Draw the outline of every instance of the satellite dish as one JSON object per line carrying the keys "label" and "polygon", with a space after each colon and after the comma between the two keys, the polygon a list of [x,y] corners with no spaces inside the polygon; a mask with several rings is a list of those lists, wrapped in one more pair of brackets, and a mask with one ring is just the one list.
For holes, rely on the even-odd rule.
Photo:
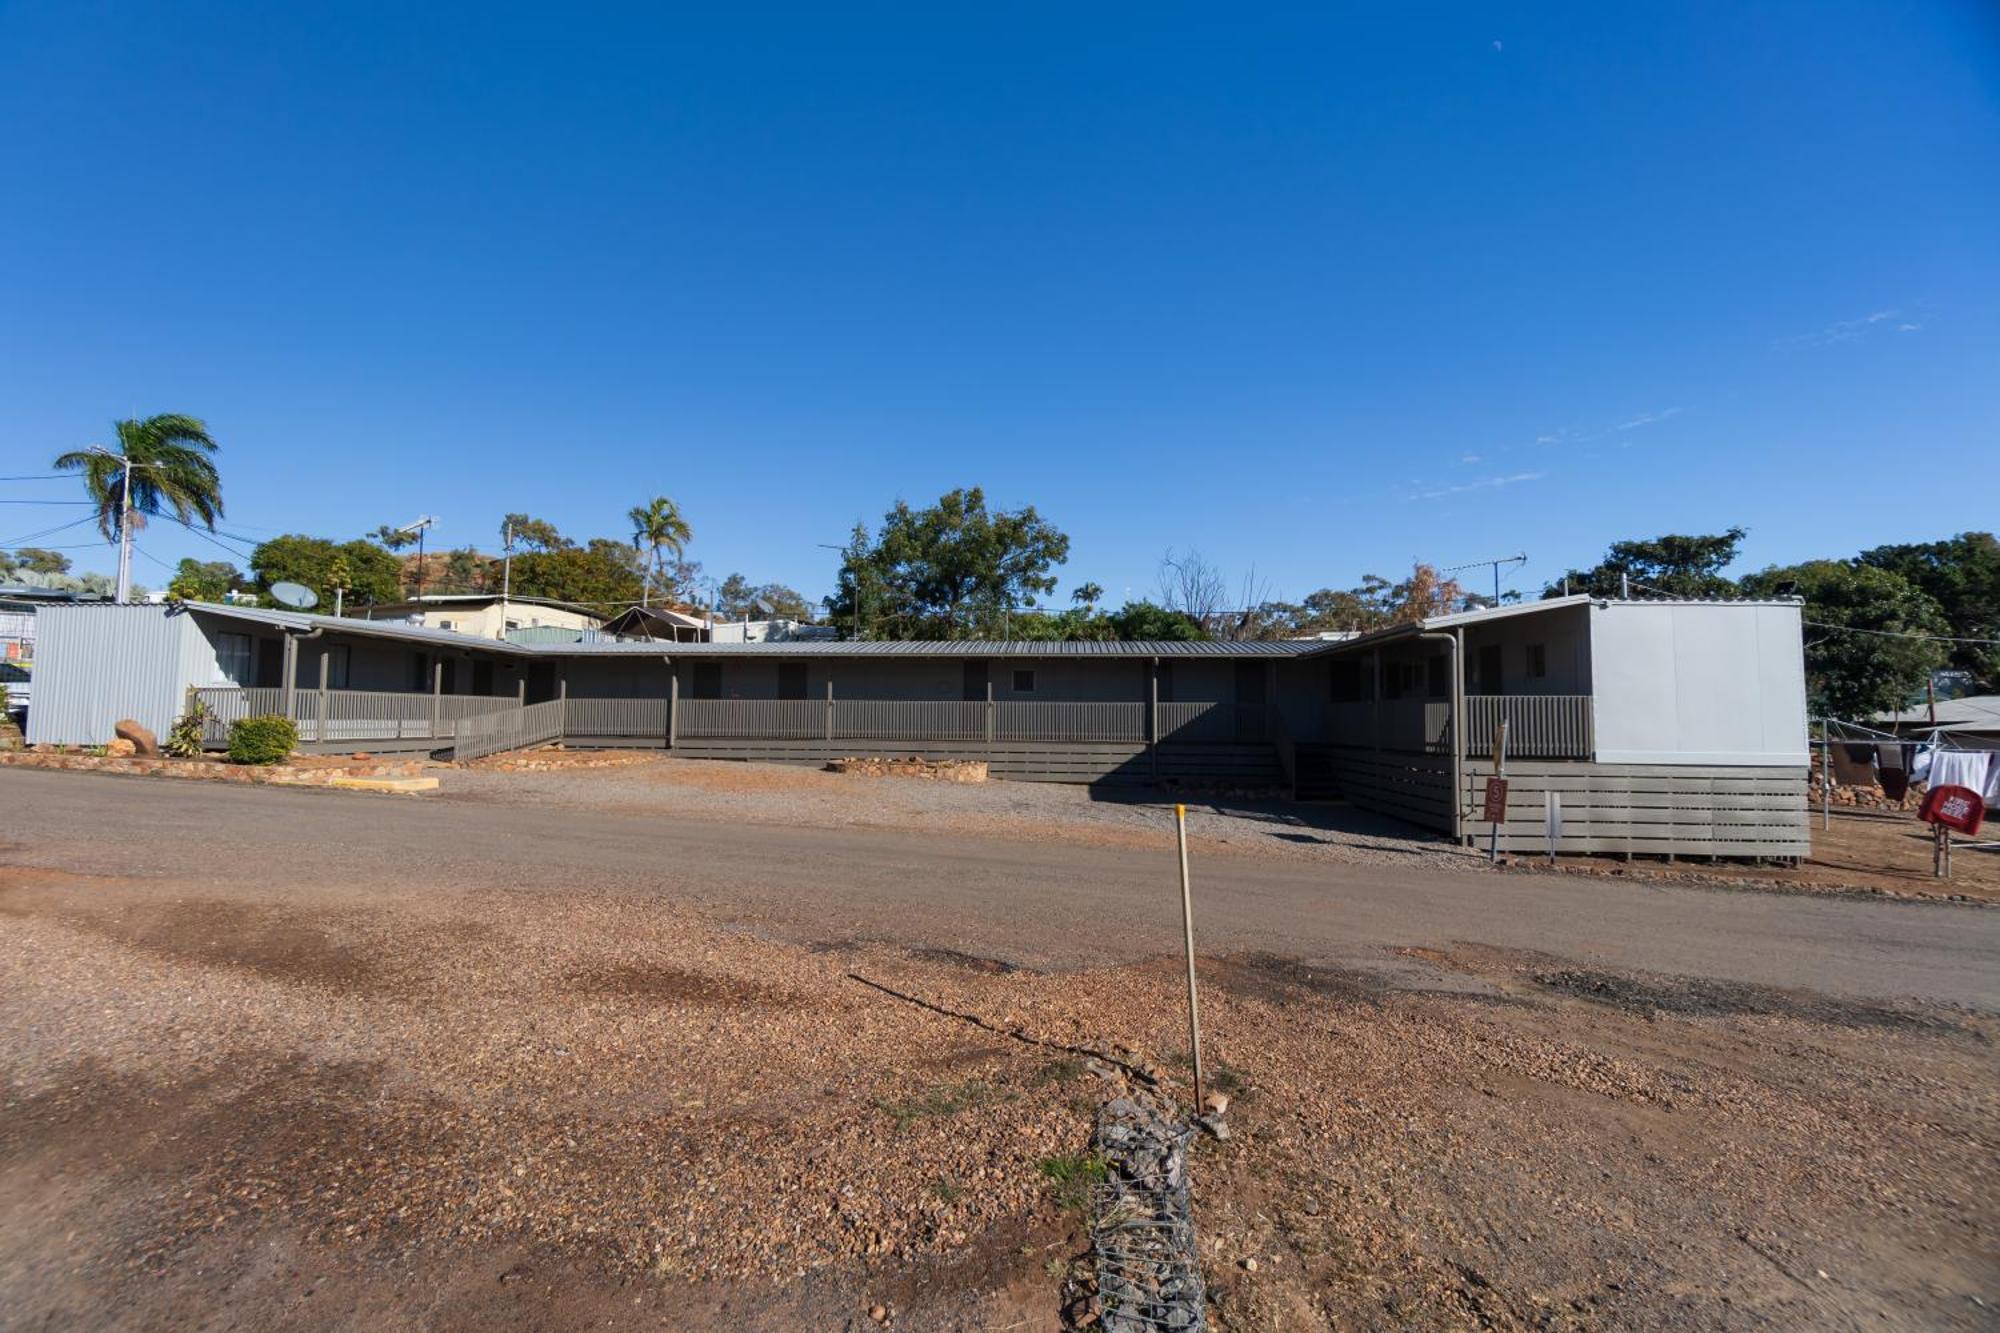
{"label": "satellite dish", "polygon": [[291,582],[279,582],[272,585],[270,589],[271,596],[282,605],[300,610],[308,610],[317,605],[319,600],[317,594],[305,586]]}
{"label": "satellite dish", "polygon": [[762,597],[754,599],[754,608],[768,618],[776,618],[776,609],[771,602]]}

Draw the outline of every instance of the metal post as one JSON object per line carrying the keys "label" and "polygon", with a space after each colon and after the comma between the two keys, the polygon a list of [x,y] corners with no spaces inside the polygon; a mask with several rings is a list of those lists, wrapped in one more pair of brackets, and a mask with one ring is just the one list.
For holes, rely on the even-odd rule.
{"label": "metal post", "polygon": [[669,658],[668,663],[670,672],[669,693],[669,704],[667,720],[666,746],[670,752],[674,749],[677,739],[678,722],[679,688],[678,672]]}
{"label": "metal post", "polygon": [[995,739],[995,704],[993,683],[989,672],[985,687],[985,697],[983,715],[984,738],[989,748]]}
{"label": "metal post", "polygon": [[1159,695],[1159,660],[1156,655],[1149,660],[1149,701],[1147,731],[1147,740],[1152,776],[1157,780],[1159,773],[1160,702]]}
{"label": "metal post", "polygon": [[296,684],[297,640],[287,632],[282,641],[281,668],[281,715],[288,720],[293,719]]}
{"label": "metal post", "polygon": [[131,584],[131,560],[132,546],[131,523],[133,512],[130,490],[131,484],[132,461],[128,455],[124,460],[120,513],[120,546],[117,578],[116,601],[121,604],[129,600]]}
{"label": "metal post", "polygon": [[1822,719],[1822,830],[1830,830],[1830,818],[1832,775],[1830,728],[1830,720]]}
{"label": "metal post", "polygon": [[1194,1083],[1194,1116],[1200,1116],[1204,1112],[1203,1097],[1204,1079],[1200,1035],[1190,888],[1185,820],[1185,804],[1176,803],[1175,810],[1183,917],[1191,1047]]}
{"label": "metal post", "polygon": [[567,690],[566,667],[559,664],[557,668],[557,701],[559,705],[559,728],[558,739],[567,740]]}
{"label": "metal post", "polygon": [[525,707],[525,698],[526,682],[525,673],[517,679],[517,706]]}
{"label": "metal post", "polygon": [[[1494,777],[1504,780],[1505,749],[1508,726],[1508,720],[1504,713],[1496,727],[1494,739]],[[1489,862],[1497,865],[1499,858],[1499,844],[1500,825],[1496,820],[1492,825],[1490,835]]]}
{"label": "metal post", "polygon": [[834,685],[830,669],[825,685],[824,741],[831,743],[835,736],[835,712]]}
{"label": "metal post", "polygon": [[430,714],[430,737],[437,740],[440,736],[443,669],[444,664],[441,655],[432,658],[432,698]]}
{"label": "metal post", "polygon": [[330,666],[330,649],[322,648],[319,657],[319,671],[316,715],[315,740],[321,742],[326,740],[326,729]]}

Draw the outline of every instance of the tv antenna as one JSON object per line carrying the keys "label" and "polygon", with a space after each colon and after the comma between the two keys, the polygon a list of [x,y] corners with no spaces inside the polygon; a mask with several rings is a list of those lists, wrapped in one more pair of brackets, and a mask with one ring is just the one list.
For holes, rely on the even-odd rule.
{"label": "tv antenna", "polygon": [[417,537],[418,551],[416,571],[416,599],[421,601],[423,594],[425,567],[425,532],[436,523],[436,519],[431,516],[424,516],[397,529],[402,534],[413,534]]}
{"label": "tv antenna", "polygon": [[1502,567],[1510,565],[1518,566],[1525,565],[1527,557],[1523,552],[1511,556],[1473,561],[1441,569],[1440,574],[1448,574],[1474,568],[1491,566],[1493,571],[1493,605],[1498,606],[1500,602],[1500,572]]}

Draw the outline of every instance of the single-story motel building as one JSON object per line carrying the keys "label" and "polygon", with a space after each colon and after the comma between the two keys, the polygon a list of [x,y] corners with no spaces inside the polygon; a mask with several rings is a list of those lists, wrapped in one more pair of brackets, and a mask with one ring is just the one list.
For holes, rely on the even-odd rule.
{"label": "single-story motel building", "polygon": [[463,759],[529,744],[659,747],[685,757],[813,763],[860,754],[986,759],[995,778],[1098,783],[1170,781],[1278,788],[1303,800],[1337,798],[1464,841],[1487,840],[1482,801],[1503,720],[1508,794],[1499,832],[1502,849],[1536,853],[1547,848],[1549,804],[1560,803],[1559,851],[1795,859],[1808,854],[1808,744],[1799,602],[1622,600],[1577,595],[1449,615],[1338,640],[1215,642],[835,641],[704,643],[616,640],[517,643],[415,625],[216,604],[59,606],[42,610],[30,744],[101,745],[127,716],[162,735],[194,697],[217,715],[208,735],[219,746],[228,720],[273,711],[296,719],[305,750],[433,753]]}

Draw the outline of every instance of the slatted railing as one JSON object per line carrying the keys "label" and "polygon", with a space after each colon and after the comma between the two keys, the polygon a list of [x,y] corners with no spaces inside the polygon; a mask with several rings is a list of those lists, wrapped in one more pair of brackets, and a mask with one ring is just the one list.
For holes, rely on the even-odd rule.
{"label": "slatted railing", "polygon": [[665,698],[583,698],[571,697],[568,701],[564,735],[581,739],[613,739],[656,738],[664,745],[667,729],[669,704]]}
{"label": "slatted railing", "polygon": [[1007,701],[994,703],[994,723],[996,739],[1080,742],[1143,742],[1146,736],[1146,704],[1138,702],[1065,702]]}
{"label": "slatted railing", "polygon": [[[458,720],[516,709],[519,701],[505,697],[437,695],[415,692],[299,689],[293,692],[291,715],[303,744],[419,739],[448,740]],[[214,715],[204,730],[204,745],[219,747],[226,744],[229,725],[247,716],[282,714],[284,691],[278,687],[198,687],[192,692]]]}
{"label": "slatted railing", "polygon": [[1491,738],[1503,717],[1507,722],[1506,755],[1523,758],[1590,758],[1594,753],[1592,697],[1585,695],[1475,695],[1466,697],[1467,738],[1471,750],[1490,754]]}
{"label": "slatted railing", "polygon": [[686,700],[681,700],[675,727],[677,736],[692,738],[756,738],[795,739],[824,738],[827,723],[824,700]]}
{"label": "slatted railing", "polygon": [[509,750],[558,741],[564,736],[565,701],[559,699],[463,718],[454,724],[452,749],[455,760],[466,761]]}
{"label": "slatted railing", "polygon": [[834,707],[834,739],[907,740],[979,740],[986,737],[986,705],[981,702],[928,701],[836,700]]}

